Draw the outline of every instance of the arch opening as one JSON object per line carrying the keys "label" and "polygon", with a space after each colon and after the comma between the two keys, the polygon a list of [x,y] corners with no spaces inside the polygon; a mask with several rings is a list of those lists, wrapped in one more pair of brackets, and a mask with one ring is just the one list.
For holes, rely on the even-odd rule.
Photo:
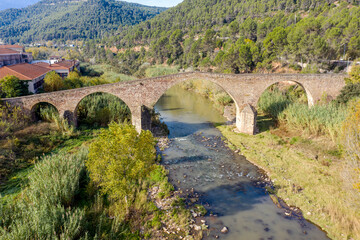
{"label": "arch opening", "polygon": [[77,105],[74,115],[75,120],[78,127],[83,128],[92,128],[107,127],[109,123],[113,121],[120,122],[131,122],[131,118],[132,116],[131,111],[127,104],[123,100],[116,96],[112,94],[103,92],[96,92],[88,95],[81,99]]}
{"label": "arch opening", "polygon": [[[188,113],[194,113],[205,121],[219,124],[223,124],[228,121],[235,123],[238,107],[234,98],[224,89],[217,83],[205,78],[199,78],[195,79],[188,79],[174,82],[163,92],[154,106],[157,113],[161,112],[158,121],[167,121],[171,136],[172,134],[172,124],[176,122],[187,122]],[[200,130],[204,125],[195,123],[190,126],[187,123],[187,127],[191,127],[190,133]]]}
{"label": "arch opening", "polygon": [[57,108],[52,104],[47,102],[39,102],[34,105],[31,110],[31,116],[33,121],[35,122],[39,121],[50,122],[54,122],[55,118],[58,118],[59,116],[59,112]]}
{"label": "arch opening", "polygon": [[286,118],[287,111],[290,106],[299,105],[305,105],[309,107],[313,105],[313,100],[308,90],[301,84],[297,82],[291,81],[281,81],[273,84],[267,87],[265,91],[263,91],[257,102],[257,113],[258,111],[257,121],[258,131],[261,132],[268,130],[272,128],[279,127],[279,123]]}

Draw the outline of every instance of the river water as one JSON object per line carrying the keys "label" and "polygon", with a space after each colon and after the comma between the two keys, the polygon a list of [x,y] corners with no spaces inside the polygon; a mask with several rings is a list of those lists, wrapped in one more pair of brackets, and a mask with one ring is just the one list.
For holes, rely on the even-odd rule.
{"label": "river water", "polygon": [[[285,209],[277,207],[272,201],[261,182],[264,174],[261,170],[249,162],[243,157],[229,149],[222,139],[222,134],[210,123],[222,123],[226,121],[213,106],[210,101],[193,92],[187,91],[176,85],[167,91],[165,95],[156,104],[155,109],[160,113],[162,121],[166,123],[170,131],[169,137],[171,141],[170,145],[163,153],[162,163],[169,171],[169,178],[176,189],[180,189],[186,192],[194,192],[199,194],[199,201],[208,211],[205,219],[209,229],[206,233],[204,239],[215,239],[217,235],[219,239],[236,240],[242,239],[247,240],[263,240],[267,239],[292,240],[308,240],[327,239],[326,234],[314,225],[306,221],[291,216]],[[226,225],[229,231],[226,235],[219,231]]]}

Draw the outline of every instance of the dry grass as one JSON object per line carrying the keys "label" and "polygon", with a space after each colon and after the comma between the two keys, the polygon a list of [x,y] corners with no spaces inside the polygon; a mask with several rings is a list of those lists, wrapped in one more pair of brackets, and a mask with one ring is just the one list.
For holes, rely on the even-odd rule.
{"label": "dry grass", "polygon": [[277,195],[283,199],[290,205],[297,206],[304,212],[304,216],[318,225],[327,232],[330,238],[335,239],[360,239],[360,202],[359,195],[354,195],[350,193],[354,190],[347,188],[342,175],[344,168],[343,160],[339,155],[329,139],[325,145],[322,141],[308,139],[304,139],[300,137],[292,137],[291,133],[287,132],[287,136],[277,136],[269,131],[267,131],[255,136],[234,133],[230,127],[224,126],[219,127],[223,134],[229,141],[240,149],[242,154],[250,161],[262,168],[267,172],[276,185]]}

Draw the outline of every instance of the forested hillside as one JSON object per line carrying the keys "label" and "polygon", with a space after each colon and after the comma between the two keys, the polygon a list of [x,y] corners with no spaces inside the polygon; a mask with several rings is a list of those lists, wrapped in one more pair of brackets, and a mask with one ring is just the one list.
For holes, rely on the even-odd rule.
{"label": "forested hillside", "polygon": [[0,12],[0,38],[6,42],[11,43],[17,42],[24,43],[30,43],[36,41],[46,41],[56,39],[64,40],[89,39],[101,38],[115,32],[125,25],[133,25],[149,19],[155,16],[166,9],[163,8],[150,7],[126,2],[111,0],[85,0],[81,1],[75,0],[66,1],[62,0],[43,0],[38,3],[23,9],[8,9]]}
{"label": "forested hillside", "polygon": [[[292,64],[301,62],[308,63],[321,63],[331,60],[343,58],[354,60],[360,56],[360,10],[358,1],[310,0],[264,0],[260,1],[250,0],[186,0],[179,5],[164,12],[152,19],[130,28],[102,41],[104,46],[130,49],[117,55],[114,59],[120,58],[124,72],[134,71],[146,61],[151,62],[174,64],[185,68],[190,66],[231,73],[262,71],[272,68],[272,63],[278,61]],[[103,49],[95,49],[96,42],[87,44],[86,51],[90,56],[97,56],[97,60],[111,62],[113,57]],[[133,52],[134,46],[140,46],[149,47],[149,51]],[[328,70],[330,66],[322,66]],[[297,70],[297,64],[292,66]]]}

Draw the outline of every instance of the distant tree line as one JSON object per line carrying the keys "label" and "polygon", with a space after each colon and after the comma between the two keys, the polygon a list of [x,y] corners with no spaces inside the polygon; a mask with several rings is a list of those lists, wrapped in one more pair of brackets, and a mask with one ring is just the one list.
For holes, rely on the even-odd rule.
{"label": "distant tree line", "polygon": [[22,9],[8,9],[0,12],[0,33],[1,39],[9,43],[32,43],[38,41],[58,40],[95,39],[113,34],[119,29],[120,31],[124,25],[133,25],[149,19],[155,16],[164,10],[164,8],[150,7],[137,4],[122,2],[111,0],[91,0],[83,2],[77,1],[44,0],[36,4]]}
{"label": "distant tree line", "polygon": [[[266,71],[272,67],[272,62],[276,61],[289,63],[295,70],[299,70],[298,62],[326,64],[330,60],[344,58],[348,60],[360,57],[360,6],[354,1],[304,1],[255,1],[251,0],[241,1],[230,0],[218,1],[201,0],[201,1],[185,1],[178,6],[169,10],[150,20],[133,27],[112,37],[106,38],[101,41],[89,41],[84,48],[84,56],[95,57],[96,62],[105,62],[118,66],[124,74],[135,74],[144,63],[165,63],[179,65],[184,68],[191,67],[209,69],[214,69],[220,72],[234,73],[258,71]],[[115,46],[119,49],[125,49],[116,55],[108,49]],[[134,46],[141,49],[134,50]],[[149,46],[148,52],[144,49]]]}

